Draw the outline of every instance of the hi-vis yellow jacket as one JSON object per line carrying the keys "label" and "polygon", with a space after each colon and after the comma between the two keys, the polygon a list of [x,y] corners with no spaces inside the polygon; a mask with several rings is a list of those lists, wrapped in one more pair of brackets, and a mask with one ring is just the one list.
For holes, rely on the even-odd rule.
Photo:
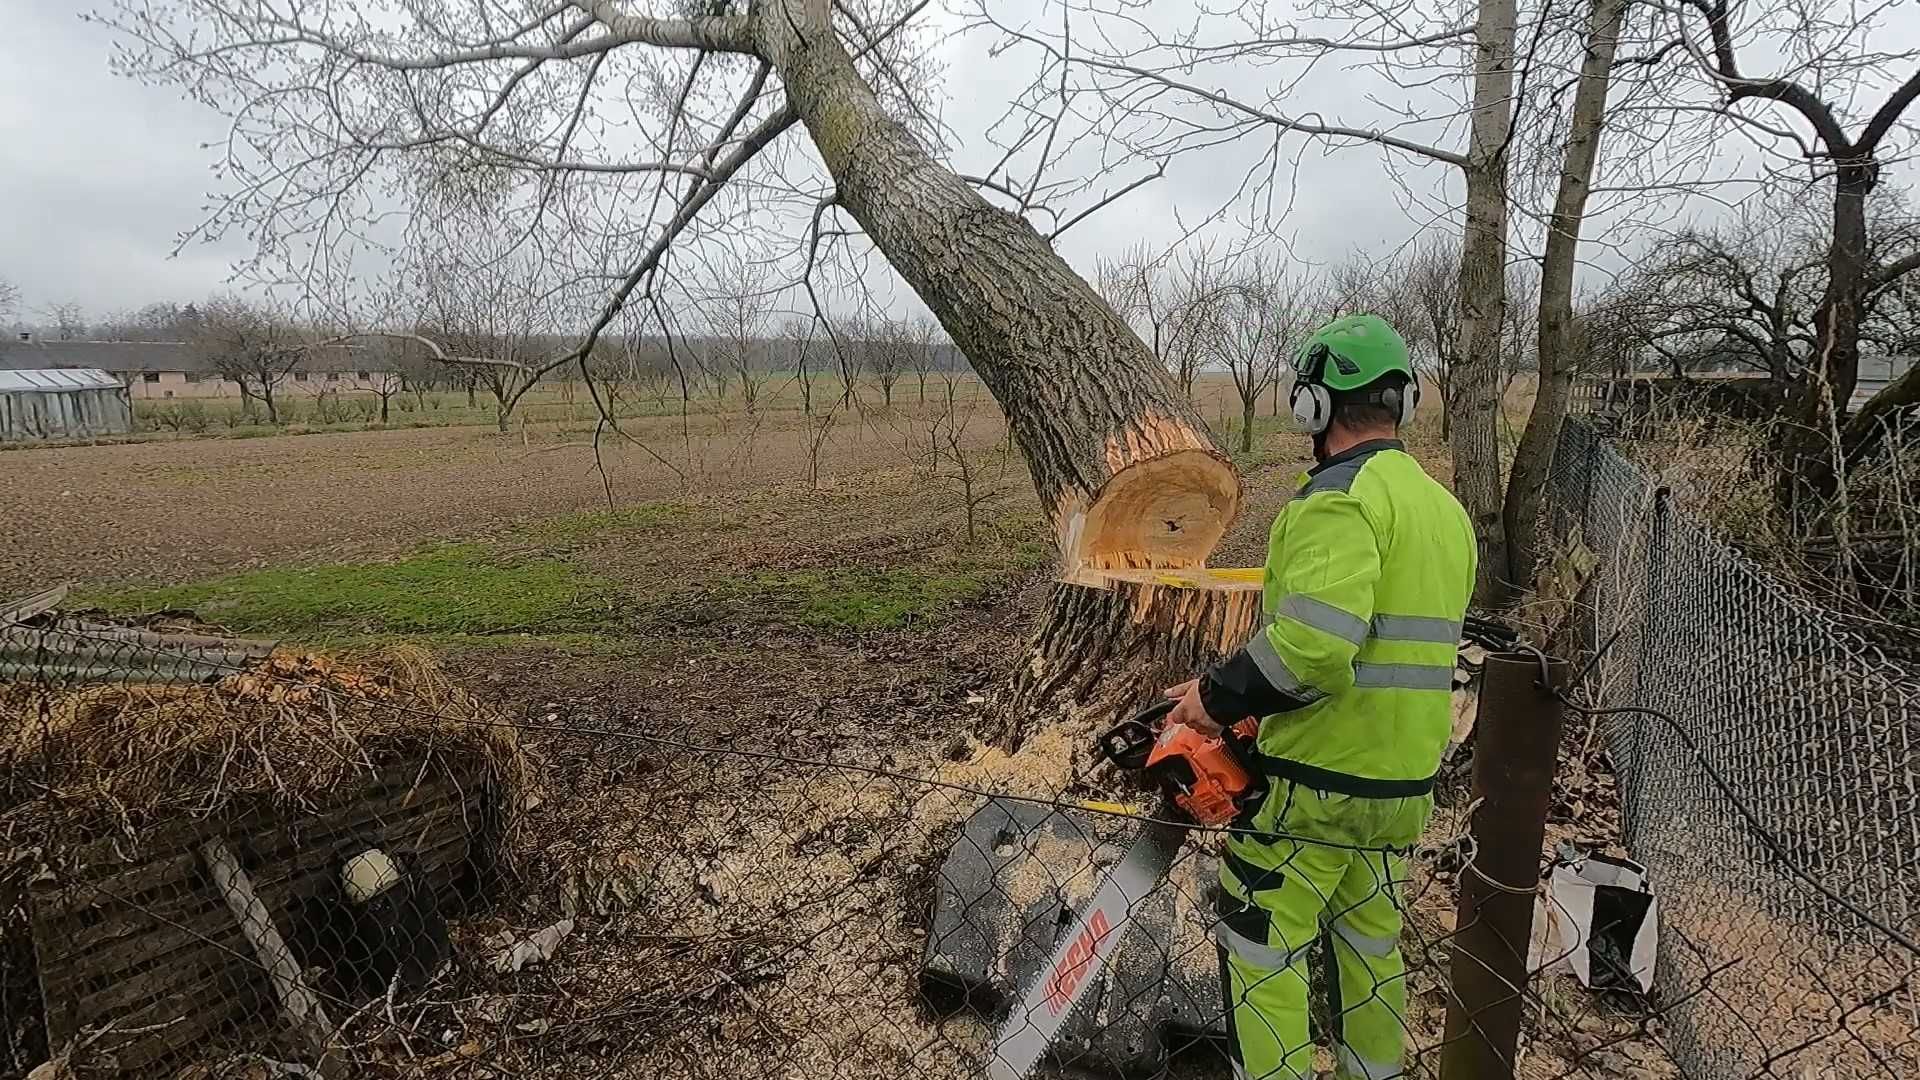
{"label": "hi-vis yellow jacket", "polygon": [[1452,680],[1460,631],[1475,581],[1476,545],[1470,521],[1458,501],[1393,440],[1374,440],[1336,455],[1309,472],[1272,525],[1264,579],[1265,624],[1240,652],[1208,673],[1201,686],[1202,703],[1217,721],[1263,715],[1257,752],[1262,772],[1319,790],[1366,797],[1406,797],[1428,792],[1450,732]]}

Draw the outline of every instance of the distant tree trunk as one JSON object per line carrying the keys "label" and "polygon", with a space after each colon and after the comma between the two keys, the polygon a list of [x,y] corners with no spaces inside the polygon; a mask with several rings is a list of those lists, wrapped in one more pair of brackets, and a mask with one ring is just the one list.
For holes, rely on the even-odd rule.
{"label": "distant tree trunk", "polygon": [[1832,236],[1827,259],[1828,284],[1814,316],[1816,342],[1793,414],[1794,423],[1788,434],[1786,460],[1776,484],[1782,507],[1796,513],[1809,513],[1837,491],[1839,475],[1837,432],[1858,380],[1860,300],[1868,262],[1865,202],[1878,183],[1878,165],[1871,161],[1842,164],[1837,173]]}
{"label": "distant tree trunk", "polygon": [[1507,147],[1512,116],[1513,48],[1516,0],[1480,0],[1476,16],[1473,108],[1466,176],[1466,227],[1462,245],[1459,302],[1460,355],[1452,372],[1448,406],[1454,413],[1449,431],[1454,467],[1454,489],[1472,522],[1480,547],[1475,597],[1484,604],[1496,595],[1507,568],[1498,433],[1500,343],[1506,308],[1505,279],[1507,243]]}
{"label": "distant tree trunk", "polygon": [[1240,449],[1242,453],[1250,453],[1254,446],[1254,427],[1256,415],[1257,393],[1242,398],[1242,427],[1240,435]]}
{"label": "distant tree trunk", "polygon": [[[1105,612],[1118,613],[1126,597],[1103,586],[1102,570],[1201,565],[1239,509],[1240,485],[1232,466],[1215,448],[1200,417],[1166,377],[1157,357],[1026,221],[986,202],[973,187],[930,158],[918,140],[884,110],[831,29],[831,0],[752,5],[756,34],[836,185],[841,204],[929,308],[996,397],[1026,458],[1042,508],[1054,525],[1066,582],[1056,589],[1051,612],[1090,632]],[[1063,707],[1097,718],[1119,701],[1134,702],[1175,644],[1163,635],[1157,648],[1121,655],[1088,634],[1048,634],[1043,630],[986,734],[1008,744],[1018,741],[1035,718],[1059,719]],[[1068,673],[1077,674],[1067,702],[1055,701]]]}
{"label": "distant tree trunk", "polygon": [[465,379],[465,385],[467,404],[468,409],[477,408],[477,393],[475,377],[470,374]]}
{"label": "distant tree trunk", "polygon": [[260,392],[258,396],[267,409],[269,423],[279,424],[279,417],[274,392],[274,379],[270,376],[262,378]]}
{"label": "distant tree trunk", "polygon": [[1543,257],[1538,316],[1538,389],[1526,428],[1518,445],[1503,510],[1509,560],[1505,585],[1490,599],[1503,605],[1532,588],[1538,554],[1538,527],[1546,485],[1565,414],[1574,371],[1573,289],[1580,233],[1604,122],[1610,75],[1627,0],[1594,0],[1587,48],[1570,117],[1568,141]]}

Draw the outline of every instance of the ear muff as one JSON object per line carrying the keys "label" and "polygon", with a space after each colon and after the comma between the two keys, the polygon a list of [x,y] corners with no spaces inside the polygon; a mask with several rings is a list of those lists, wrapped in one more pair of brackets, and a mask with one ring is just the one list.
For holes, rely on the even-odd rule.
{"label": "ear muff", "polygon": [[1390,411],[1394,413],[1396,426],[1405,426],[1412,421],[1419,405],[1421,393],[1417,376],[1401,387],[1392,387],[1382,390],[1379,395],[1381,403]]}
{"label": "ear muff", "polygon": [[1303,358],[1304,363],[1297,366],[1290,398],[1290,408],[1297,423],[1310,435],[1317,435],[1325,431],[1332,419],[1333,405],[1330,391],[1318,382],[1331,351],[1323,344],[1314,344]]}
{"label": "ear muff", "polygon": [[1307,434],[1314,435],[1322,433],[1330,424],[1333,412],[1331,395],[1325,386],[1296,379],[1290,395],[1290,404],[1293,416]]}

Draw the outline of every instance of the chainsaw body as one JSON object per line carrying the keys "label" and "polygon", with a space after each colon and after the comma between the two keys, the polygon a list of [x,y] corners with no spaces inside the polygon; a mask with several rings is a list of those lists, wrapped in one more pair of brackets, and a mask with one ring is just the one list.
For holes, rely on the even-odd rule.
{"label": "chainsaw body", "polygon": [[1119,768],[1147,773],[1194,823],[1211,829],[1227,826],[1265,794],[1265,784],[1252,763],[1252,749],[1258,728],[1258,719],[1249,717],[1215,735],[1206,735],[1184,724],[1165,722],[1175,703],[1166,700],[1108,730],[1101,739],[1102,753]]}

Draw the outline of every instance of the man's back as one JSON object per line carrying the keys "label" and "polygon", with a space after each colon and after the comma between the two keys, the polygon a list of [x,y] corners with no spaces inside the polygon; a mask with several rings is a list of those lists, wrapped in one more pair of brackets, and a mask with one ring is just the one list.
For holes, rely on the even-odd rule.
{"label": "man's back", "polygon": [[[1393,440],[1376,440],[1352,448],[1317,467],[1276,519],[1270,538],[1265,600],[1275,652],[1319,700],[1266,719],[1259,747],[1269,758],[1301,764],[1303,781],[1325,772],[1362,781],[1417,781],[1432,777],[1450,730],[1452,677],[1460,625],[1473,592],[1476,552],[1470,521],[1456,499]],[[1368,794],[1369,785],[1360,782],[1347,794]]]}

